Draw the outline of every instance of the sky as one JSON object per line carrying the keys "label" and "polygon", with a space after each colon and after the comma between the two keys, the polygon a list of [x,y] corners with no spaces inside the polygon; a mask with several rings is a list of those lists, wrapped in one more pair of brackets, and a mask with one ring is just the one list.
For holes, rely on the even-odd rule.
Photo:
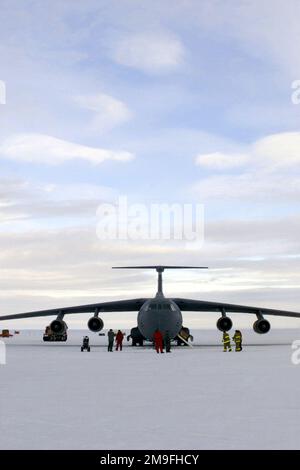
{"label": "sky", "polygon": [[[293,100],[293,83],[300,79],[300,4],[298,0],[210,1],[178,0],[108,0],[0,1],[0,79],[2,84],[0,102],[0,314],[15,313],[117,299],[151,296],[156,290],[156,273],[111,271],[112,265],[149,264],[185,264],[209,266],[209,271],[165,272],[165,293],[170,296],[180,296],[300,311],[300,244],[299,240],[300,158],[300,105]],[[204,208],[204,241],[190,249],[184,240],[100,240],[97,234],[99,204],[115,204],[121,195],[131,203],[202,204]],[[105,314],[105,326],[135,327],[136,314]],[[213,326],[216,315],[186,314],[185,323],[190,327]],[[44,327],[45,319],[23,321],[20,326]],[[78,327],[87,321],[86,317],[72,316],[68,325]],[[272,324],[279,326],[299,325],[296,321],[275,319]],[[241,316],[238,324],[250,326],[255,319]]]}

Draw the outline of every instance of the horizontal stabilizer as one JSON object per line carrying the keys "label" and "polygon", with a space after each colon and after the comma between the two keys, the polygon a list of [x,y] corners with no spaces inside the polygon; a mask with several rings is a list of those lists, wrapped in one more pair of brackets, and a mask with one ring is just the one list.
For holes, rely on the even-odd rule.
{"label": "horizontal stabilizer", "polygon": [[112,267],[112,269],[154,269],[159,272],[163,272],[166,269],[208,269],[208,267],[198,266],[179,266],[159,265],[155,265],[153,266],[120,266]]}

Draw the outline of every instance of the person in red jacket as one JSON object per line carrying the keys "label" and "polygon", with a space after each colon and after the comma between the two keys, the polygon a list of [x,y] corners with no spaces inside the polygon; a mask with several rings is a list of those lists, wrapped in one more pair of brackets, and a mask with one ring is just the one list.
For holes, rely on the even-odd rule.
{"label": "person in red jacket", "polygon": [[122,351],[122,346],[124,335],[121,331],[122,330],[118,330],[116,337],[116,351],[118,351],[120,347],[120,351]]}
{"label": "person in red jacket", "polygon": [[163,353],[163,336],[161,332],[160,332],[158,328],[155,332],[153,337],[156,351],[158,353]]}

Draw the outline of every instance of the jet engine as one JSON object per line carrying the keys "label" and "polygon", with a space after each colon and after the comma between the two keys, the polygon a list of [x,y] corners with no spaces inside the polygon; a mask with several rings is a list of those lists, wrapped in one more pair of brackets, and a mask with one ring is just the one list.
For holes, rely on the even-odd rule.
{"label": "jet engine", "polygon": [[103,328],[104,327],[104,323],[102,319],[96,316],[94,316],[90,318],[88,322],[88,326],[89,330],[96,333],[96,332],[100,332]]}
{"label": "jet engine", "polygon": [[232,321],[229,317],[225,316],[223,316],[218,319],[217,324],[216,324],[218,329],[223,332],[229,331],[232,327],[233,325]]}
{"label": "jet engine", "polygon": [[67,326],[65,322],[61,319],[57,318],[51,322],[50,327],[53,333],[58,334],[62,334],[67,330]]}
{"label": "jet engine", "polygon": [[259,334],[263,334],[268,333],[271,327],[269,321],[263,318],[256,320],[253,325],[253,328],[255,332]]}

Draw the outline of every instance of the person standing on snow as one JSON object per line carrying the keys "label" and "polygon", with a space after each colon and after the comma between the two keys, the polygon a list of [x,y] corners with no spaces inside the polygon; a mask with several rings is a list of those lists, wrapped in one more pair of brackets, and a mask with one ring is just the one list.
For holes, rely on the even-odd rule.
{"label": "person standing on snow", "polygon": [[114,339],[115,335],[112,329],[110,329],[107,334],[108,336],[108,352],[113,352],[113,347]]}
{"label": "person standing on snow", "polygon": [[171,351],[171,340],[170,335],[168,330],[166,330],[164,338],[164,342],[166,350],[166,353],[170,353]]}
{"label": "person standing on snow", "polygon": [[159,329],[156,329],[156,330],[153,337],[155,348],[157,353],[163,353],[163,336]]}
{"label": "person standing on snow", "polygon": [[236,330],[234,335],[233,338],[232,338],[235,344],[235,351],[238,352],[242,351],[242,334],[240,330]]}
{"label": "person standing on snow", "polygon": [[223,351],[226,352],[228,349],[228,351],[232,351],[231,346],[230,337],[228,333],[229,332],[223,332],[223,340],[222,340],[224,347]]}
{"label": "person standing on snow", "polygon": [[118,330],[116,337],[116,351],[118,351],[120,347],[120,351],[122,351],[122,345],[124,337],[124,334],[120,331],[122,330]]}

